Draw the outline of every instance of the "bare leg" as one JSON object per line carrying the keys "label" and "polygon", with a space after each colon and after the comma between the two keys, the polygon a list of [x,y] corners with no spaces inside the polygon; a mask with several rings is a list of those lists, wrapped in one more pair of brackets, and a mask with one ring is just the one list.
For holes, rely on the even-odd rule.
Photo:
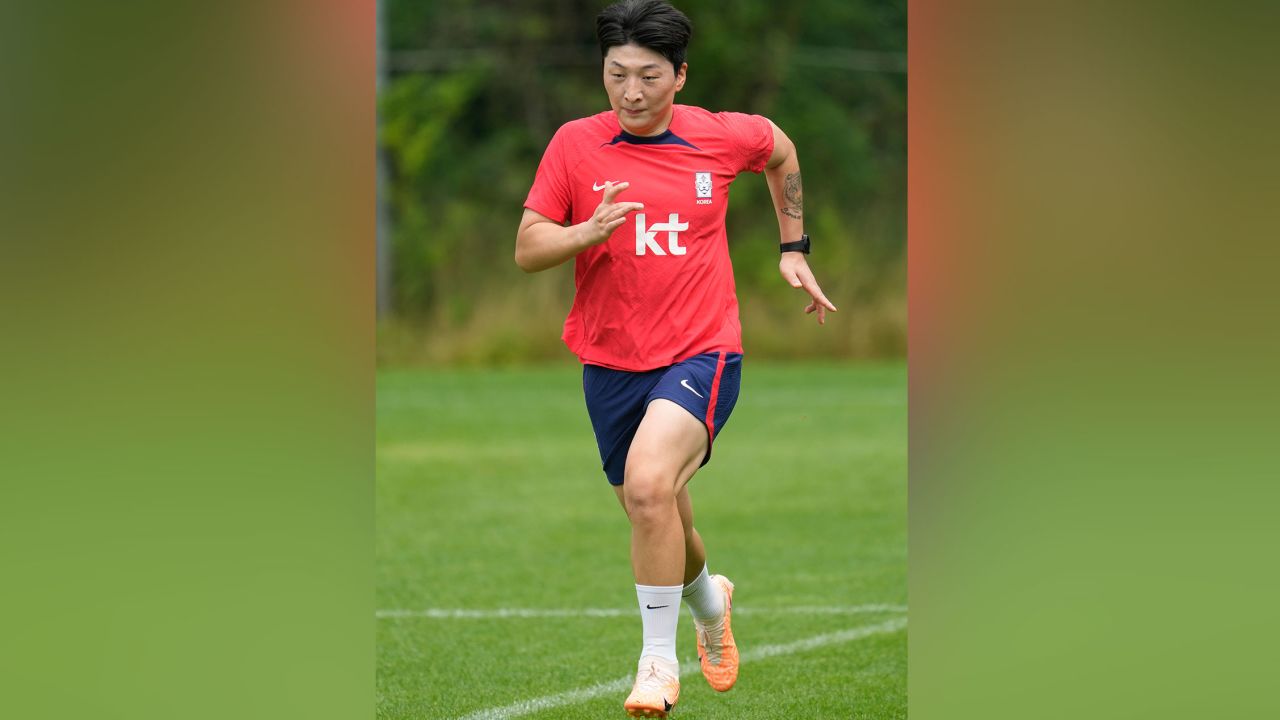
{"label": "bare leg", "polygon": [[[685,568],[683,585],[687,585],[697,578],[706,563],[706,556],[704,544],[699,534],[693,524],[693,513],[687,483],[676,496],[677,510],[679,511],[684,537],[685,549]],[[622,486],[612,486],[622,507],[626,512],[626,504]]]}
{"label": "bare leg", "polygon": [[693,524],[693,512],[687,484],[677,494],[676,500],[683,527],[685,547],[685,561],[684,584],[687,585],[698,577],[706,562],[706,554],[702,539]]}
{"label": "bare leg", "polygon": [[[685,485],[700,465],[707,448],[706,427],[681,407],[670,401],[659,399],[650,403],[628,453],[622,496],[632,528],[631,556],[636,583],[644,585],[663,586],[683,585],[686,578],[687,544],[696,542],[695,557],[702,556],[701,543],[692,526],[692,507],[687,501],[683,515],[676,496],[683,494],[688,501]],[[694,569],[694,578],[701,569],[699,563]],[[687,530],[684,515],[688,516]]]}

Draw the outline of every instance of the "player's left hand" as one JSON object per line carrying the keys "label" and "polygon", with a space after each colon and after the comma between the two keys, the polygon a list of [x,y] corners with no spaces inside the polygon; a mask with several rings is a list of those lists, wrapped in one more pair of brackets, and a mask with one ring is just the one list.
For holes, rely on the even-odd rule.
{"label": "player's left hand", "polygon": [[779,266],[780,271],[784,279],[794,288],[802,288],[810,295],[812,302],[803,309],[806,314],[810,314],[816,311],[819,324],[825,324],[826,310],[836,312],[837,308],[825,296],[815,279],[807,263],[806,256],[800,252],[788,252],[782,253]]}

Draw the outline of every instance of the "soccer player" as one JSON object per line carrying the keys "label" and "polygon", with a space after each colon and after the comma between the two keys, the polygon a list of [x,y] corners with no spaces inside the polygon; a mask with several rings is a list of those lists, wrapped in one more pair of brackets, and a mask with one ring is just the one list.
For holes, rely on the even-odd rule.
{"label": "soccer player", "polygon": [[808,266],[809,238],[804,234],[801,175],[794,144],[765,117],[673,104],[687,77],[686,50],[693,28],[685,15],[662,0],[626,0],[605,8],[596,19],[610,110],[564,124],[552,138],[538,168],[517,234],[515,260],[523,270],[536,273],[575,257],[575,296],[562,337],[584,365],[583,389],[605,472],[631,524],[631,556],[644,638],[635,685],[623,706],[631,717],[665,717],[679,697],[676,634],[681,600],[690,607],[703,674],[714,689],[725,692],[737,681],[738,653],[730,625],[734,585],[725,576],[708,574],[704,544],[694,525],[688,481],[710,459],[713,442],[723,428],[738,397],[742,351],[738,308],[725,228],[729,185],[741,171],[764,172],[776,208],[781,238],[779,269],[785,281],[810,296],[805,313],[815,313],[820,324],[835,306],[825,297]]}

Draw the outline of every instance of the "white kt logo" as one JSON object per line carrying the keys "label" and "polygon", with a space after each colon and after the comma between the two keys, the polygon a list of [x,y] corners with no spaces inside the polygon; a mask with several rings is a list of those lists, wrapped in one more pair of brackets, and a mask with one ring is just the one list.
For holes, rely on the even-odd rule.
{"label": "white kt logo", "polygon": [[642,213],[636,213],[636,255],[641,256],[645,255],[647,250],[657,255],[667,255],[655,241],[656,232],[667,231],[668,251],[673,255],[684,255],[688,250],[679,244],[678,232],[688,230],[689,226],[687,222],[679,222],[678,213],[670,213],[666,223],[655,223],[645,230],[646,215]]}

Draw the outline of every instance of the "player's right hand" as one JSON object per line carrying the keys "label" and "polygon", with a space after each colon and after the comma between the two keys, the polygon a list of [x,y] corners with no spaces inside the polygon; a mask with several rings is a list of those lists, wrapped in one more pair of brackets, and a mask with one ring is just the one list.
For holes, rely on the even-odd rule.
{"label": "player's right hand", "polygon": [[617,228],[626,222],[628,214],[644,208],[643,203],[633,202],[616,202],[617,195],[629,187],[629,182],[605,182],[602,201],[595,210],[592,217],[582,224],[584,235],[590,245],[596,245],[605,242]]}

